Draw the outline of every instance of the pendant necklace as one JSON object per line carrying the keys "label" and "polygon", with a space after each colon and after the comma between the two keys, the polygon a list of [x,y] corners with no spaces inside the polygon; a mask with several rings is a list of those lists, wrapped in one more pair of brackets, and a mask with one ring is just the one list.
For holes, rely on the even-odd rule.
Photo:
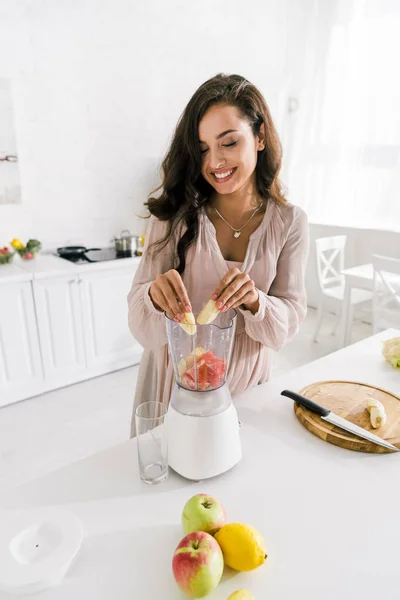
{"label": "pendant necklace", "polygon": [[238,229],[231,226],[226,220],[214,206],[213,207],[214,210],[221,219],[231,228],[234,233],[233,232],[233,237],[237,239],[240,237],[242,230],[246,227],[263,205],[263,201],[262,201],[252,214],[250,217],[242,227]]}

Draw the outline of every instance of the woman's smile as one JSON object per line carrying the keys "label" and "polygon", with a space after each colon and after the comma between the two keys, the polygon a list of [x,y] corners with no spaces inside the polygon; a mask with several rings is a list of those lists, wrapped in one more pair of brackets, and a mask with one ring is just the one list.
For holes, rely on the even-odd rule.
{"label": "woman's smile", "polygon": [[211,173],[214,179],[217,184],[222,184],[226,182],[231,180],[233,176],[237,169],[237,167],[232,167],[234,168],[228,169],[224,168],[224,170],[215,171]]}

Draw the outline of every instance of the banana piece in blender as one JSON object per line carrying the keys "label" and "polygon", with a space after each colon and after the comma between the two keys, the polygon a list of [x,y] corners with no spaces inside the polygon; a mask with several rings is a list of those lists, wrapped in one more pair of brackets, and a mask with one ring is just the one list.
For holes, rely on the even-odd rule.
{"label": "banana piece in blender", "polygon": [[193,313],[186,313],[184,314],[184,318],[180,323],[181,327],[190,335],[194,335],[195,334],[197,329],[196,326],[196,322]]}
{"label": "banana piece in blender", "polygon": [[216,307],[216,302],[212,300],[209,300],[202,310],[198,316],[197,321],[199,324],[204,325],[212,323],[221,311]]}
{"label": "banana piece in blender", "polygon": [[178,364],[178,371],[180,376],[181,376],[186,372],[187,368],[187,364],[185,359],[181,359]]}

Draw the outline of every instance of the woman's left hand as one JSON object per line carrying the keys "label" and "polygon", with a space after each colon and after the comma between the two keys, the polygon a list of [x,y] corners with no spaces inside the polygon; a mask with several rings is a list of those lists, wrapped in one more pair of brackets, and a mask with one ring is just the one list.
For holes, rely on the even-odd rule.
{"label": "woman's left hand", "polygon": [[242,305],[253,314],[256,314],[259,308],[259,293],[255,286],[254,282],[246,273],[242,273],[239,269],[233,268],[222,278],[211,297],[216,303],[217,308],[223,311],[241,306]]}

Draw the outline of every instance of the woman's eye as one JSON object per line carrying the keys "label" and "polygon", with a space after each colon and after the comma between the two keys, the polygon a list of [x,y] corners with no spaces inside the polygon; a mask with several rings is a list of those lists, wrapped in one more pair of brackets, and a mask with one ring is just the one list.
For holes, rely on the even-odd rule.
{"label": "woman's eye", "polygon": [[208,149],[200,149],[200,153],[203,154],[206,152],[207,152]]}
{"label": "woman's eye", "polygon": [[237,141],[233,141],[233,142],[226,144],[222,145],[225,147],[232,147],[236,145],[237,143]]}

